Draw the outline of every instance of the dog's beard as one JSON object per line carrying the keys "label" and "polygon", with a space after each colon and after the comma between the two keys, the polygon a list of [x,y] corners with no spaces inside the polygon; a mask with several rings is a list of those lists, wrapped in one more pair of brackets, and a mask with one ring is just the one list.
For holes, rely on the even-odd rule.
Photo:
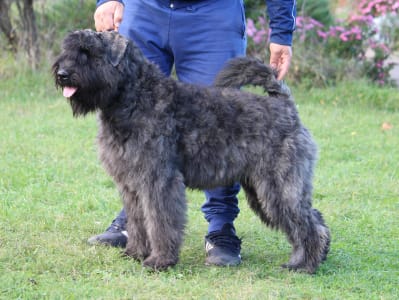
{"label": "dog's beard", "polygon": [[95,111],[95,105],[86,101],[82,101],[81,99],[76,99],[73,95],[70,99],[69,97],[68,99],[70,103],[73,114],[74,117],[83,116],[84,116],[89,113]]}
{"label": "dog's beard", "polygon": [[56,82],[57,87],[62,89],[63,96],[65,97],[70,104],[74,117],[83,116],[91,112],[94,112],[98,107],[98,103],[94,100],[98,98],[98,94],[95,89],[85,90],[84,88],[72,85],[73,84],[63,84]]}
{"label": "dog's beard", "polygon": [[68,100],[71,106],[74,117],[80,116],[84,116],[89,113],[94,112],[99,109],[103,109],[103,108],[108,106],[110,101],[112,97],[109,89],[108,91],[103,89],[99,90],[94,89],[86,90],[80,86]]}

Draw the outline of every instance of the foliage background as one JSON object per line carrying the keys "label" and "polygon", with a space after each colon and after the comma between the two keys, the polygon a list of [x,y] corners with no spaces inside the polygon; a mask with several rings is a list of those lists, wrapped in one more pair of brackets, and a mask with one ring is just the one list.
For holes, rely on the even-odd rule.
{"label": "foliage background", "polygon": [[[390,57],[399,47],[399,22],[397,17],[399,6],[394,0],[342,0],[338,1],[318,0],[297,0],[298,19],[297,28],[294,36],[292,68],[287,78],[290,84],[295,84],[327,86],[342,80],[351,80],[361,78],[367,78],[372,82],[382,85],[390,85],[394,84],[390,77],[390,71],[394,66]],[[23,64],[32,69],[48,68],[48,64],[59,51],[60,42],[68,31],[84,28],[93,28],[93,14],[95,7],[95,1],[70,0],[63,1],[35,0],[3,0],[0,4],[1,12],[0,25],[4,24],[4,20],[9,19],[12,29],[10,34],[1,25],[0,44],[0,62],[15,61],[20,69]],[[248,54],[268,61],[268,23],[264,0],[245,0],[248,21],[247,30],[253,22],[253,29],[248,31]],[[376,23],[351,20],[354,16],[378,20],[378,33]],[[6,76],[5,68],[10,68],[10,63],[1,63],[0,68],[0,76]],[[33,8],[32,14],[35,18],[31,23],[26,21],[26,11]],[[351,31],[359,27],[361,38],[357,38]],[[390,7],[392,11],[391,15],[377,8]],[[10,44],[10,35],[18,42],[17,46]],[[333,36],[332,32],[341,29],[345,31]],[[346,41],[341,37],[346,33]],[[382,14],[390,18],[381,18]]]}
{"label": "foliage background", "polygon": [[[306,86],[326,86],[335,84],[340,81],[367,78],[371,83],[381,85],[396,85],[396,81],[391,79],[391,74],[397,60],[392,59],[394,52],[398,50],[399,42],[399,3],[392,0],[379,0],[339,1],[349,3],[344,11],[342,5],[334,8],[334,2],[326,1],[305,0],[298,2],[297,9],[296,30],[294,34],[292,67],[286,79],[293,84],[302,84]],[[247,21],[248,54],[267,61],[269,56],[267,44],[269,40],[268,16],[250,8]]]}

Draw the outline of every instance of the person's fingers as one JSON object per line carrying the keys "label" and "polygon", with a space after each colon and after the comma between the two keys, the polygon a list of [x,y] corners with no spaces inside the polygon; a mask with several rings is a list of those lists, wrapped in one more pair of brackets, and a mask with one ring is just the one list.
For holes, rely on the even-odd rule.
{"label": "person's fingers", "polygon": [[287,74],[290,66],[292,54],[292,51],[290,46],[282,45],[271,43],[270,46],[270,63],[271,67],[277,70],[278,74],[278,80],[282,80]]}
{"label": "person's fingers", "polygon": [[124,9],[124,6],[122,5],[118,5],[115,11],[114,16],[114,30],[117,31],[119,30],[119,27],[122,21]]}
{"label": "person's fingers", "polygon": [[272,68],[277,70],[278,69],[279,61],[279,57],[276,53],[271,51],[270,56],[270,61],[269,63]]}
{"label": "person's fingers", "polygon": [[289,69],[290,63],[286,58],[285,60],[282,56],[278,69],[277,67],[278,72],[278,76],[277,78],[278,80],[282,80],[287,74]]}
{"label": "person's fingers", "polygon": [[99,6],[96,10],[94,14],[95,27],[97,31],[102,32],[100,31],[118,30],[120,24],[122,20],[124,7],[120,2],[114,1],[109,1]]}
{"label": "person's fingers", "polygon": [[96,30],[99,32],[110,30],[112,30],[114,26],[113,25],[113,15],[110,13],[99,8],[100,9],[97,9],[94,16],[95,26]]}

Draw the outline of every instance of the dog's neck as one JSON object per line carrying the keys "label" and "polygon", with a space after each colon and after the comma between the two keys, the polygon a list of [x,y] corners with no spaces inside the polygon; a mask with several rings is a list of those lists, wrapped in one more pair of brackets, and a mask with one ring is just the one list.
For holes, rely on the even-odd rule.
{"label": "dog's neck", "polygon": [[[138,76],[138,81],[131,78],[127,78],[127,84],[121,86],[119,96],[114,98],[108,103],[107,107],[98,108],[98,116],[101,124],[104,128],[103,130],[111,131],[114,137],[122,144],[133,135],[140,135],[148,125],[148,119],[153,118],[164,110],[170,104],[166,98],[168,92],[164,88],[176,85],[176,81],[171,78],[164,76],[160,71],[151,76],[143,76],[149,73],[144,71],[142,76]],[[155,97],[153,94],[161,95],[160,91],[164,91],[166,97]],[[156,101],[163,101],[161,105]],[[135,87],[131,88],[132,84]]]}

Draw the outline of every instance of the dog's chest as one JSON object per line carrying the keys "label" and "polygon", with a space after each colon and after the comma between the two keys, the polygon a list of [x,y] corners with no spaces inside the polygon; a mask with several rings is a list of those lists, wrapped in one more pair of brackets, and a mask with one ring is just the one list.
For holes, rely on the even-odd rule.
{"label": "dog's chest", "polygon": [[128,150],[124,144],[115,136],[110,128],[103,123],[104,122],[99,121],[99,129],[97,138],[99,157],[104,167],[108,174],[112,176],[116,182],[122,182],[124,177],[126,177],[129,169],[131,168],[127,167],[132,164],[132,157],[129,155],[128,159],[126,154]]}
{"label": "dog's chest", "polygon": [[113,136],[107,134],[100,130],[98,136],[97,140],[98,144],[99,157],[106,170],[110,175],[116,179],[122,176],[125,169],[122,167],[126,164],[123,159],[124,150],[122,146],[114,140]]}
{"label": "dog's chest", "polygon": [[126,178],[129,178],[129,182],[133,185],[138,184],[134,178],[133,180],[134,174],[139,174],[143,172],[144,168],[146,149],[142,145],[143,140],[135,139],[133,140],[131,136],[127,139],[121,139],[120,136],[116,135],[114,129],[105,122],[99,120],[99,129],[97,138],[99,157],[105,169],[110,176],[112,176],[116,183],[123,183],[127,181]]}

